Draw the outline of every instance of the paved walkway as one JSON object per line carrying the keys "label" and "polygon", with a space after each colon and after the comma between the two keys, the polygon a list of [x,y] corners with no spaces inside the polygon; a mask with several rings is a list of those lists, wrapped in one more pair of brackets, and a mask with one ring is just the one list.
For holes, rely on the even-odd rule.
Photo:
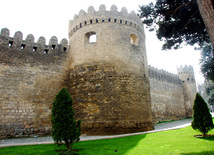
{"label": "paved walkway", "polygon": [[[154,125],[155,129],[151,131],[142,132],[127,134],[118,135],[108,136],[82,136],[80,137],[80,141],[96,140],[101,139],[108,139],[113,138],[124,137],[128,136],[144,134],[157,132],[169,130],[182,128],[187,126],[191,125],[192,119],[183,119],[185,120],[180,120],[172,122],[163,123],[157,124]],[[17,146],[22,145],[26,145],[43,144],[49,144],[54,143],[52,137],[41,137],[37,138],[18,138],[14,139],[0,140],[0,147]],[[213,118],[214,117],[214,113],[212,113]]]}

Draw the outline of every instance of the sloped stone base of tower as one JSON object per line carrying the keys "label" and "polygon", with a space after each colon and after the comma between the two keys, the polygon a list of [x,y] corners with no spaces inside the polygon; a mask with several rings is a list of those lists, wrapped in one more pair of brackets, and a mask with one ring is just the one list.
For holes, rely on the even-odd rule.
{"label": "sloped stone base of tower", "polygon": [[74,101],[73,107],[75,111],[75,115],[77,120],[81,120],[82,133],[89,135],[106,135],[127,133],[144,131],[153,130],[151,107],[151,102],[149,84],[148,79],[143,75],[132,72],[125,72],[121,71],[113,65],[104,63],[95,65],[93,64],[84,64],[77,66],[71,70],[70,79],[70,91]]}
{"label": "sloped stone base of tower", "polygon": [[153,130],[154,128],[153,124],[150,122],[139,122],[132,120],[134,121],[127,121],[123,120],[125,121],[109,121],[99,122],[83,123],[81,130],[81,133],[88,135],[111,135],[122,134],[138,132],[147,131]]}

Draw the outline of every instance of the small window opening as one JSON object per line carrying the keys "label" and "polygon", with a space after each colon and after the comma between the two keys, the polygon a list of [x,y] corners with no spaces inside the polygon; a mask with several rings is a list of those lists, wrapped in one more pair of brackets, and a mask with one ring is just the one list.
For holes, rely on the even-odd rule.
{"label": "small window opening", "polygon": [[115,24],[117,21],[117,19],[114,19]]}
{"label": "small window opening", "polygon": [[131,34],[130,37],[130,43],[134,45],[138,46],[139,40],[139,39],[135,34]]}
{"label": "small window opening", "polygon": [[106,19],[102,18],[102,22],[105,22],[105,20]]}
{"label": "small window opening", "polygon": [[12,47],[13,43],[13,41],[9,41],[8,46],[11,47]]}
{"label": "small window opening", "polygon": [[92,20],[90,20],[90,24],[92,24]]}
{"label": "small window opening", "polygon": [[48,54],[49,50],[47,49],[45,49],[44,52],[44,54]]}
{"label": "small window opening", "polygon": [[96,33],[92,31],[93,32],[89,32],[85,34],[85,39],[87,43],[95,43],[96,41]]}
{"label": "small window opening", "polygon": [[97,24],[99,22],[97,18],[96,21]]}
{"label": "small window opening", "polygon": [[120,20],[120,24],[122,24],[122,20]]}
{"label": "small window opening", "polygon": [[82,28],[82,24],[80,22],[80,28]]}
{"label": "small window opening", "polygon": [[57,45],[52,44],[52,50],[55,50],[56,46]]}
{"label": "small window opening", "polygon": [[111,22],[111,18],[110,19],[109,17],[108,22]]}
{"label": "small window opening", "polygon": [[96,34],[94,34],[90,36],[89,39],[89,43],[95,43],[96,41]]}
{"label": "small window opening", "polygon": [[21,49],[25,49],[26,45],[25,44],[21,44]]}
{"label": "small window opening", "polygon": [[132,26],[132,22],[130,22],[130,26]]}
{"label": "small window opening", "polygon": [[87,25],[87,23],[88,22],[84,21],[85,25]]}
{"label": "small window opening", "polygon": [[34,52],[37,51],[37,47],[33,46],[33,50]]}
{"label": "small window opening", "polygon": [[66,47],[63,47],[63,48],[64,53],[67,49]]}
{"label": "small window opening", "polygon": [[189,81],[189,78],[186,79]]}
{"label": "small window opening", "polygon": [[125,25],[127,25],[127,21],[125,21]]}

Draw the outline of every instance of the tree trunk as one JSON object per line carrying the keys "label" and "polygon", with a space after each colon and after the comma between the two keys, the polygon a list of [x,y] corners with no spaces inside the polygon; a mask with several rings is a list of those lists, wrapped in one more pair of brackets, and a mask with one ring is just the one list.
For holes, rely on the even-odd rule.
{"label": "tree trunk", "polygon": [[202,137],[205,137],[206,135],[206,133],[204,131],[202,134]]}
{"label": "tree trunk", "polygon": [[66,139],[65,143],[66,143],[67,150],[70,151],[70,144]]}
{"label": "tree trunk", "polygon": [[213,49],[214,47],[214,8],[213,6],[214,0],[197,0],[197,4],[201,15],[207,30],[208,35],[209,35],[210,40],[212,44]]}

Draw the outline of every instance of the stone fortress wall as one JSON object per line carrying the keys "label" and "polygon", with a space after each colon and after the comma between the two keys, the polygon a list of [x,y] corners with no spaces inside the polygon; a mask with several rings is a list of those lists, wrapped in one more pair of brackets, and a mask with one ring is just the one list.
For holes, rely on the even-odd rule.
{"label": "stone fortress wall", "polygon": [[178,76],[174,74],[167,72],[163,70],[159,70],[156,68],[149,66],[149,75],[151,95],[152,106],[152,110],[153,122],[158,123],[156,122],[163,121],[178,120],[186,117],[184,101],[184,95],[182,83]]}
{"label": "stone fortress wall", "polygon": [[194,71],[192,66],[182,66],[179,68],[177,68],[178,75],[182,83],[184,98],[184,103],[185,107],[186,117],[192,117],[192,110],[195,97],[195,95],[197,91],[196,87],[196,83],[194,75]]}
{"label": "stone fortress wall", "polygon": [[[74,106],[76,118],[82,120],[82,133],[88,134],[107,134],[124,133],[149,130],[153,128],[152,122],[181,119],[187,117],[191,117],[191,108],[196,91],[195,82],[187,79],[194,79],[194,71],[188,72],[189,66],[179,68],[179,76],[148,66],[145,45],[145,36],[142,23],[133,11],[130,14],[125,7],[119,13],[116,6],[112,6],[110,11],[107,11],[104,5],[101,5],[98,12],[93,7],[89,7],[88,12],[81,10],[79,14],[74,16],[69,25],[69,48],[68,42],[65,38],[58,44],[57,37],[52,37],[47,45],[44,37],[40,37],[35,44],[33,35],[28,35],[24,41],[21,32],[16,32],[14,37],[9,37],[9,29],[2,29],[0,37],[0,137],[18,136],[37,134],[49,134],[51,129],[51,111],[52,103],[56,95],[62,87],[68,87],[74,101]],[[90,42],[90,38],[93,34],[97,37],[95,42]]]}
{"label": "stone fortress wall", "polygon": [[5,137],[27,135],[34,133],[50,133],[51,125],[50,120],[52,103],[55,96],[62,87],[62,85],[64,62],[68,48],[68,41],[64,38],[59,45],[56,37],[51,38],[48,45],[46,45],[44,37],[40,37],[35,44],[33,35],[28,35],[24,41],[21,32],[16,32],[14,37],[9,37],[9,30],[5,28],[1,30],[0,39],[0,137]]}
{"label": "stone fortress wall", "polygon": [[185,65],[186,66],[181,66],[177,68],[177,70],[178,74],[173,74],[163,70],[160,70],[151,66],[149,66],[149,76],[151,95],[151,101],[153,121],[155,123],[163,121],[175,120],[182,119],[188,117],[192,117],[192,113],[193,105],[196,93],[197,93],[196,85],[193,68],[194,67]]}
{"label": "stone fortress wall", "polygon": [[[145,36],[142,22],[141,22],[134,12],[129,13],[124,7],[121,11],[118,11],[116,6],[113,5],[109,11],[108,11],[104,5],[101,5],[98,12],[93,7],[89,7],[88,12],[81,10],[79,15],[75,15],[69,26],[69,38],[71,66],[71,86],[73,86],[70,91],[75,99],[78,103],[76,110],[79,113],[78,118],[80,118],[82,122],[82,131],[88,134],[94,134],[96,133],[111,134],[133,132],[149,130],[153,129],[151,113],[151,105],[149,85],[147,59],[145,47]],[[96,42],[89,42],[91,35],[95,35],[96,39]]]}

